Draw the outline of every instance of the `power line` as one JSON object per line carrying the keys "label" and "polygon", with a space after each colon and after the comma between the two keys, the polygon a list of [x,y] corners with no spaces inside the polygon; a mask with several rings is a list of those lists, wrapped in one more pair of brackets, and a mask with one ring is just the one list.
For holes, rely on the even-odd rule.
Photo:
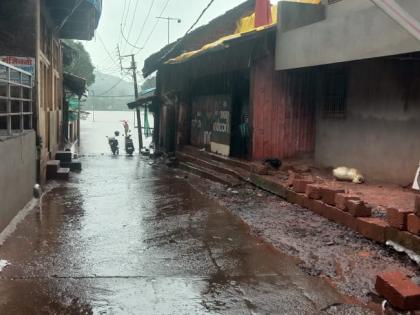
{"label": "power line", "polygon": [[136,15],[137,10],[138,6],[138,4],[141,2],[138,0],[136,2],[135,8],[133,14],[132,21],[131,19],[130,27],[128,33],[128,38],[129,40],[130,36],[133,26]]}
{"label": "power line", "polygon": [[111,91],[117,87],[123,80],[123,78],[120,78],[118,82],[114,84],[114,85],[104,92],[98,95],[95,96],[98,97],[104,96]]}
{"label": "power line", "polygon": [[210,1],[207,6],[206,6],[193,24],[187,31],[183,37],[174,44],[164,56],[160,59],[161,61],[167,58],[167,56],[173,52],[183,41],[186,37],[194,28],[199,22],[204,15],[215,1],[216,0],[210,0]]}
{"label": "power line", "polygon": [[[145,47],[151,38],[159,23],[159,19],[157,19],[151,31],[146,40],[142,46],[143,47]],[[168,5],[171,0],[167,0],[159,16],[162,16],[164,13]],[[141,50],[141,49],[135,53],[133,54],[138,54]]]}
{"label": "power line", "polygon": [[132,46],[137,48],[141,50],[143,48],[138,48],[137,45],[143,33],[147,22],[150,17],[151,13],[152,10],[155,3],[155,0],[152,1],[147,14],[140,31],[138,36],[137,37],[135,42]]}
{"label": "power line", "polygon": [[129,0],[128,4],[127,11],[124,18],[122,19],[124,20],[122,24],[121,22],[121,26],[123,29],[124,32],[125,30],[126,24],[129,14],[131,5],[131,1],[133,0]]}
{"label": "power line", "polygon": [[[125,13],[126,8],[127,0],[124,0],[123,12],[121,18],[120,27],[120,31],[122,28],[122,24],[124,19]],[[118,40],[118,43],[121,44],[121,33]]]}
{"label": "power line", "polygon": [[105,51],[112,62],[118,67],[118,63],[116,62],[107,48],[101,37],[100,38],[99,33],[97,36]]}
{"label": "power line", "polygon": [[122,37],[128,45],[134,48],[141,50],[142,48],[139,47],[129,42],[128,38],[126,38],[123,32],[122,33],[122,29],[121,32],[120,36],[122,36]]}

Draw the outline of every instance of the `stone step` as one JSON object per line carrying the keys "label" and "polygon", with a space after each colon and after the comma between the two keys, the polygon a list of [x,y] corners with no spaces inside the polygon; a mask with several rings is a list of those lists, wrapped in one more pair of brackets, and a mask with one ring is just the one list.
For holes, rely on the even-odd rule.
{"label": "stone step", "polygon": [[60,167],[60,161],[58,160],[51,160],[47,162],[46,173],[47,171],[47,179],[53,179],[55,178]]}
{"label": "stone step", "polygon": [[73,172],[77,172],[82,170],[82,162],[79,160],[73,160],[70,162],[62,162],[61,165],[64,168],[68,168]]}
{"label": "stone step", "polygon": [[242,169],[236,168],[226,164],[218,162],[214,160],[205,158],[179,151],[177,151],[176,156],[179,161],[191,163],[200,166],[204,168],[213,170],[217,172],[231,176],[244,181],[249,181],[250,173]]}
{"label": "stone step", "polygon": [[73,155],[71,151],[58,151],[56,154],[55,159],[58,160],[63,163],[70,163],[72,160]]}
{"label": "stone step", "polygon": [[226,157],[220,155],[205,151],[199,149],[193,146],[183,146],[182,151],[188,154],[202,158],[211,160],[223,163],[232,167],[239,168],[249,172],[252,172],[253,168],[252,164],[249,163],[236,158]]}
{"label": "stone step", "polygon": [[210,169],[205,168],[195,164],[187,162],[179,162],[179,168],[183,170],[199,176],[228,186],[233,187],[240,185],[241,181],[238,179],[229,175],[223,174]]}
{"label": "stone step", "polygon": [[60,180],[69,180],[70,176],[70,168],[59,168],[57,172],[56,177],[55,179]]}

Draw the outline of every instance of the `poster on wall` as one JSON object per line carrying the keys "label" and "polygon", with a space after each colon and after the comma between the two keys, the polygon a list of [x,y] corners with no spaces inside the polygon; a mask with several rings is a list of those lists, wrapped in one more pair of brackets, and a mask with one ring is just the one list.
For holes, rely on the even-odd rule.
{"label": "poster on wall", "polygon": [[212,126],[211,143],[211,151],[225,156],[230,156],[231,132],[231,95],[221,95],[215,97],[214,102],[214,109]]}
{"label": "poster on wall", "polygon": [[[9,64],[24,71],[31,73],[32,75],[33,81],[32,79],[32,84],[34,87],[35,79],[34,81],[35,76],[35,72],[36,64],[35,58],[29,57],[25,57],[5,56],[0,56],[0,60],[5,63]],[[25,84],[29,84],[29,82],[22,82]]]}
{"label": "poster on wall", "polygon": [[191,144],[209,149],[213,152],[228,156],[230,151],[231,129],[231,95],[206,95],[204,96],[198,96],[193,99],[192,106]]}

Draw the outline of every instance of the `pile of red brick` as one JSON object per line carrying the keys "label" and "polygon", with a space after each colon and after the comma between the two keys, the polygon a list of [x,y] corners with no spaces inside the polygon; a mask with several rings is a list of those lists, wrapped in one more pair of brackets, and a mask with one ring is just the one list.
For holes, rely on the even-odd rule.
{"label": "pile of red brick", "polygon": [[387,229],[396,229],[399,231],[407,231],[417,236],[420,236],[420,196],[417,196],[416,205],[416,210],[387,209],[387,219],[376,217],[372,217],[372,212],[373,206],[368,204],[359,196],[345,191],[339,184],[331,185],[318,184],[309,179],[294,179],[291,189],[287,189],[286,196],[288,201],[302,206],[330,220],[348,227],[360,233],[366,237],[377,242],[384,243],[387,241]]}
{"label": "pile of red brick", "polygon": [[389,225],[386,221],[381,218],[372,218],[372,206],[364,202],[359,196],[347,193],[340,186],[326,186],[317,184],[310,180],[302,179],[294,179],[292,189],[287,191],[287,198],[289,202],[298,204],[330,220],[348,227],[360,233],[366,237],[375,241],[383,243],[386,241],[385,230]]}
{"label": "pile of red brick", "polygon": [[375,288],[378,293],[383,297],[393,306],[401,310],[406,311],[412,311],[420,309],[420,286],[413,282],[410,278],[403,274],[399,272],[389,272],[378,275],[376,282]]}
{"label": "pile of red brick", "polygon": [[414,212],[412,209],[405,209],[389,208],[387,211],[387,218],[390,225],[395,228],[402,231],[407,231],[415,235],[420,235],[420,196],[416,196]]}

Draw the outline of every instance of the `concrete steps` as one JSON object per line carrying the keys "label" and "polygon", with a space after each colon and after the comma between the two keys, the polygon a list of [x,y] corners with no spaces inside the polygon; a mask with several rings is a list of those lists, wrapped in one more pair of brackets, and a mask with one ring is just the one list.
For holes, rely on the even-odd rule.
{"label": "concrete steps", "polygon": [[47,180],[69,180],[70,176],[70,172],[82,171],[82,164],[80,160],[73,160],[73,156],[72,152],[68,151],[58,151],[55,156],[56,160],[51,160],[47,162]]}
{"label": "concrete steps", "polygon": [[82,169],[82,165],[81,161],[76,159],[77,160],[73,160],[70,162],[61,162],[61,166],[65,168],[69,168],[71,172],[80,172]]}
{"label": "concrete steps", "polygon": [[237,186],[241,184],[241,180],[237,178],[230,175],[224,174],[211,169],[202,167],[196,164],[188,162],[182,162],[181,160],[178,167],[183,170],[188,172],[199,176],[228,186],[233,187]]}
{"label": "concrete steps", "polygon": [[60,167],[57,172],[56,177],[57,180],[69,180],[70,176],[70,168],[62,168]]}
{"label": "concrete steps", "polygon": [[184,152],[176,151],[176,156],[179,161],[189,163],[205,169],[207,169],[223,174],[230,176],[242,181],[249,181],[250,173],[244,170],[216,161],[209,157],[203,156],[205,155],[200,156],[194,155]]}
{"label": "concrete steps", "polygon": [[224,165],[228,166],[237,170],[244,170],[250,174],[253,170],[253,168],[251,164],[238,159],[225,157],[220,155],[200,150],[192,146],[184,146],[182,149],[182,153],[188,154],[195,157],[209,161],[210,160],[221,163]]}
{"label": "concrete steps", "polygon": [[73,155],[71,151],[58,151],[55,156],[55,160],[59,160],[62,163],[68,163],[72,162]]}
{"label": "concrete steps", "polygon": [[67,180],[69,179],[70,169],[61,167],[61,162],[58,160],[51,160],[47,162],[47,180]]}

